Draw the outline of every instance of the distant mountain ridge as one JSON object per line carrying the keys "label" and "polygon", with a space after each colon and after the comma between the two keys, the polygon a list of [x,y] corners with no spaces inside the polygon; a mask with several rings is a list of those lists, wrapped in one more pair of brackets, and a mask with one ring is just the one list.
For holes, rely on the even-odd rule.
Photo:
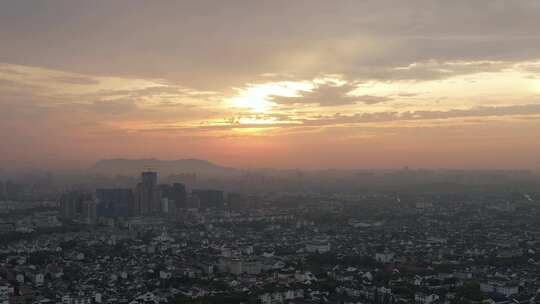
{"label": "distant mountain ridge", "polygon": [[233,168],[224,167],[205,160],[195,159],[161,160],[152,158],[146,159],[127,159],[119,158],[117,159],[106,159],[98,161],[93,166],[89,168],[90,172],[108,175],[136,175],[143,171],[150,169],[159,172],[162,176],[174,174],[189,173],[195,173],[204,176],[230,176],[238,173],[239,171]]}

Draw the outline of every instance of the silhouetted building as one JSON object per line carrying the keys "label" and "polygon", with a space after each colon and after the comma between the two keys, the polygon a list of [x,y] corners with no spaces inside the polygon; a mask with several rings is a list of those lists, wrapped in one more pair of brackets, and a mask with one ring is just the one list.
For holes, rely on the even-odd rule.
{"label": "silhouetted building", "polygon": [[202,209],[220,209],[224,208],[224,196],[223,191],[215,190],[193,190],[192,193],[193,195],[198,197],[201,210]]}
{"label": "silhouetted building", "polygon": [[94,199],[91,193],[75,191],[71,191],[63,194],[60,199],[60,217],[64,219],[71,219],[71,220],[84,218],[94,213],[88,211],[88,206],[90,202],[94,202]]}
{"label": "silhouetted building", "polygon": [[141,215],[152,214],[160,212],[161,208],[161,203],[160,192],[157,186],[157,173],[148,171],[149,172],[143,172],[141,176],[143,181],[137,185],[136,189],[136,193],[134,209],[134,213],[137,215]]}
{"label": "silhouetted building", "polygon": [[245,195],[244,195],[237,193],[227,193],[227,208],[231,210],[243,210],[248,209],[253,207],[253,200],[249,199],[250,198]]}
{"label": "silhouetted building", "polygon": [[160,194],[160,212],[170,214],[168,213],[174,212],[174,202],[172,198],[172,186],[168,184],[162,184],[158,186]]}
{"label": "silhouetted building", "polygon": [[0,181],[0,199],[2,199],[6,198],[6,183],[4,181]]}
{"label": "silhouetted building", "polygon": [[191,188],[196,184],[197,180],[197,175],[194,173],[180,173],[182,174],[177,174],[169,176],[169,180],[185,185],[185,187]]}
{"label": "silhouetted building", "polygon": [[173,191],[173,198],[180,204],[185,204],[186,198],[186,188],[184,184],[179,183],[175,183],[172,185]]}
{"label": "silhouetted building", "polygon": [[97,217],[97,203],[93,199],[91,200],[86,200],[82,202],[81,207],[81,212],[80,219],[85,222],[88,223],[93,223],[96,221]]}
{"label": "silhouetted building", "polygon": [[200,200],[198,196],[193,194],[189,195],[188,195],[186,199],[186,208],[200,208]]}
{"label": "silhouetted building", "polygon": [[7,199],[18,199],[23,197],[24,195],[25,189],[24,185],[8,180],[9,181],[4,182],[2,186],[0,188],[1,191],[0,196]]}
{"label": "silhouetted building", "polygon": [[176,215],[178,209],[186,207],[186,189],[184,185],[180,183],[175,183],[171,185],[159,185],[162,203],[161,210],[163,213],[167,213],[172,216]]}
{"label": "silhouetted building", "polygon": [[125,217],[129,215],[130,208],[134,203],[134,195],[132,189],[126,188],[112,188],[108,189],[96,189],[97,207],[97,217]]}

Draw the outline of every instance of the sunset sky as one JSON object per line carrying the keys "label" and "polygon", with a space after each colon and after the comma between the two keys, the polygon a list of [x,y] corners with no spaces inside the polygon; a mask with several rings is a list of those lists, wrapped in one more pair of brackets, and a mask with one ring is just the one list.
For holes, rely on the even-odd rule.
{"label": "sunset sky", "polygon": [[319,168],[393,168],[405,166],[431,168],[540,168],[540,0],[412,1],[310,0],[144,1],[52,1],[0,0],[0,168],[29,167],[56,168],[83,168],[102,158],[154,158],[166,159],[199,158],[234,167]]}

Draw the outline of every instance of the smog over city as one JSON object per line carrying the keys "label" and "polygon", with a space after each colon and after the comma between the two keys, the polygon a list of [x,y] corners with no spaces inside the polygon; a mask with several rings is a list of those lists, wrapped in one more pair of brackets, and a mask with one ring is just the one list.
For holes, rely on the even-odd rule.
{"label": "smog over city", "polygon": [[540,0],[262,0],[94,1],[72,0],[0,0],[0,304],[189,303],[338,304],[531,304],[540,302]]}

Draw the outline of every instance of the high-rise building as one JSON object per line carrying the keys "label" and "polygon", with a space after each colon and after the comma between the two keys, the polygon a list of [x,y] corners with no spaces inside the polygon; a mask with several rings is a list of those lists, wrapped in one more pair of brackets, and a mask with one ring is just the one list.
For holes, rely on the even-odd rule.
{"label": "high-rise building", "polygon": [[9,180],[5,182],[4,187],[4,194],[5,198],[12,199],[17,199],[23,197],[25,192],[25,188],[23,184],[14,182]]}
{"label": "high-rise building", "polygon": [[136,190],[135,207],[134,213],[138,215],[145,215],[150,214],[159,213],[161,209],[161,201],[159,188],[157,186],[157,181],[158,177],[156,172],[146,171],[148,172],[143,172],[141,176],[142,180],[137,186]]}
{"label": "high-rise building", "polygon": [[239,193],[228,193],[227,196],[227,208],[230,210],[244,210],[246,209],[253,208],[253,204],[254,200],[246,196]]}
{"label": "high-rise building", "polygon": [[128,188],[110,188],[106,189],[96,189],[97,209],[97,217],[125,217],[129,215],[130,209],[134,203],[134,197],[133,190]]}
{"label": "high-rise building", "polygon": [[171,196],[175,203],[177,208],[184,208],[186,203],[186,198],[187,194],[185,185],[180,183],[176,183],[172,184],[170,196]]}
{"label": "high-rise building", "polygon": [[142,197],[142,182],[138,182],[134,190],[134,201],[132,207],[131,209],[130,207],[130,215],[139,215],[143,214]]}
{"label": "high-rise building", "polygon": [[169,176],[169,179],[172,181],[183,184],[186,188],[192,188],[196,185],[197,179],[197,175],[194,173],[179,173],[181,174],[177,174]]}
{"label": "high-rise building", "polygon": [[149,171],[145,171],[147,172],[142,172],[141,176],[143,184],[146,186],[150,187],[154,187],[157,186],[157,182],[158,178],[157,172]]}
{"label": "high-rise building", "polygon": [[91,193],[76,191],[71,191],[63,194],[60,199],[60,214],[61,218],[74,220],[75,219],[83,219],[89,214],[87,209],[84,209],[92,202],[94,202],[94,198]]}
{"label": "high-rise building", "polygon": [[192,194],[187,196],[186,201],[186,208],[190,208],[190,209],[194,208],[196,209],[201,208],[200,201],[199,197],[196,195],[192,193]]}
{"label": "high-rise building", "polygon": [[97,204],[95,200],[86,200],[82,202],[81,207],[81,212],[80,219],[86,223],[95,223],[95,222],[97,218]]}
{"label": "high-rise building", "polygon": [[[180,183],[175,183],[171,185],[160,185],[159,187],[162,200],[162,206],[161,212],[166,213],[172,216],[175,216],[180,208],[186,208],[186,189],[184,185]],[[166,200],[166,204],[163,204],[164,202],[163,200]],[[164,206],[167,206],[166,210],[165,211]]]}
{"label": "high-rise building", "polygon": [[192,193],[193,195],[198,197],[201,210],[202,209],[223,209],[225,200],[224,201],[224,196],[223,191],[217,190],[193,190]]}
{"label": "high-rise building", "polygon": [[6,184],[4,181],[0,181],[0,199],[5,199],[7,197]]}
{"label": "high-rise building", "polygon": [[158,187],[160,194],[161,203],[160,208],[160,213],[162,213],[170,215],[175,214],[170,212],[174,212],[174,202],[172,198],[172,186],[168,184],[162,184],[158,186]]}

